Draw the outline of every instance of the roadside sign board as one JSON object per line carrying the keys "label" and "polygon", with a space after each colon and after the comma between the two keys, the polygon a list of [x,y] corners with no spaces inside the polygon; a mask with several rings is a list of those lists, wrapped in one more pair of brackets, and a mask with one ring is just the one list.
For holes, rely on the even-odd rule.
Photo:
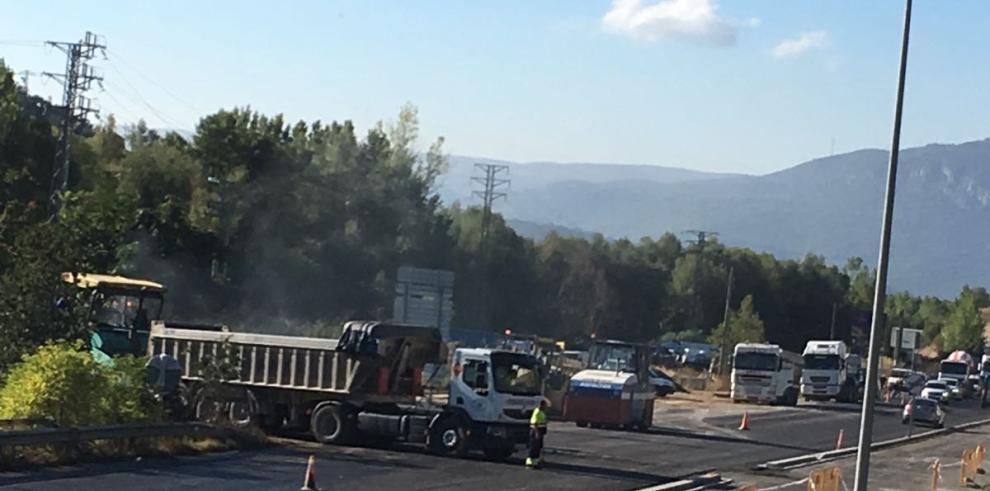
{"label": "roadside sign board", "polygon": [[896,348],[898,331],[902,331],[901,346],[901,350],[915,350],[921,346],[922,329],[914,329],[897,327],[893,327],[891,330],[890,348]]}

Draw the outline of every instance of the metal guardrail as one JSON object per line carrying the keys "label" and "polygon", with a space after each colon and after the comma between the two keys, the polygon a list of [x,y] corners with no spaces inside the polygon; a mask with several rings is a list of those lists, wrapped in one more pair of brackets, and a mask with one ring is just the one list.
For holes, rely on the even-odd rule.
{"label": "metal guardrail", "polygon": [[24,430],[0,431],[0,447],[23,445],[39,445],[59,443],[78,443],[87,441],[155,437],[221,437],[229,434],[228,430],[201,423],[165,423],[161,424],[121,425],[95,427],[73,428],[44,428]]}

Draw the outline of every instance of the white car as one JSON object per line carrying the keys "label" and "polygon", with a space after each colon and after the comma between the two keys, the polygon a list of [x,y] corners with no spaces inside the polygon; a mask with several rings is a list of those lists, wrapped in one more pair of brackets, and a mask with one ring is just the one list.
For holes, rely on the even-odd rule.
{"label": "white car", "polygon": [[954,400],[962,400],[962,389],[956,379],[943,379],[942,381],[948,386],[949,392]]}
{"label": "white car", "polygon": [[907,390],[906,383],[907,379],[914,373],[910,369],[900,368],[893,368],[887,380],[888,387],[895,388],[902,390]]}
{"label": "white car", "polygon": [[942,403],[947,404],[950,399],[950,389],[944,380],[934,380],[926,383],[921,392],[921,397],[938,401]]}

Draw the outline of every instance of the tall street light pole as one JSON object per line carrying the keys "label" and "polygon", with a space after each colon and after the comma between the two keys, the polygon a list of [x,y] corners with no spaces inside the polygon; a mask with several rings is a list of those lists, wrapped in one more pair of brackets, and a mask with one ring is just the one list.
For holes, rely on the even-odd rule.
{"label": "tall street light pole", "polygon": [[870,451],[872,439],[874,403],[878,390],[878,353],[881,340],[878,338],[882,328],[886,292],[891,230],[898,163],[900,134],[911,16],[912,0],[906,0],[893,128],[885,196],[885,204],[882,225],[877,274],[873,306],[865,392],[861,420],[856,465],[854,490],[859,491],[866,491],[868,482]]}

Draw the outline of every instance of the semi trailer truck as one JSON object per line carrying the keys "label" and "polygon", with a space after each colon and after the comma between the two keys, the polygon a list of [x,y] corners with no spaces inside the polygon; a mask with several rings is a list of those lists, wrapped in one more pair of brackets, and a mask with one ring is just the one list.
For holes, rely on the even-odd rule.
{"label": "semi trailer truck", "polygon": [[846,344],[842,341],[814,341],[808,341],[803,353],[804,365],[801,381],[801,395],[806,400],[825,400],[834,399],[838,402],[856,402],[859,398],[859,383],[857,379],[859,361],[858,357],[853,358],[854,362],[850,365],[850,358]]}
{"label": "semi trailer truck", "polygon": [[747,401],[752,402],[781,404],[794,406],[798,403],[803,362],[801,356],[781,349],[779,345],[762,343],[740,343],[735,346],[732,366],[730,394],[733,402]]}

